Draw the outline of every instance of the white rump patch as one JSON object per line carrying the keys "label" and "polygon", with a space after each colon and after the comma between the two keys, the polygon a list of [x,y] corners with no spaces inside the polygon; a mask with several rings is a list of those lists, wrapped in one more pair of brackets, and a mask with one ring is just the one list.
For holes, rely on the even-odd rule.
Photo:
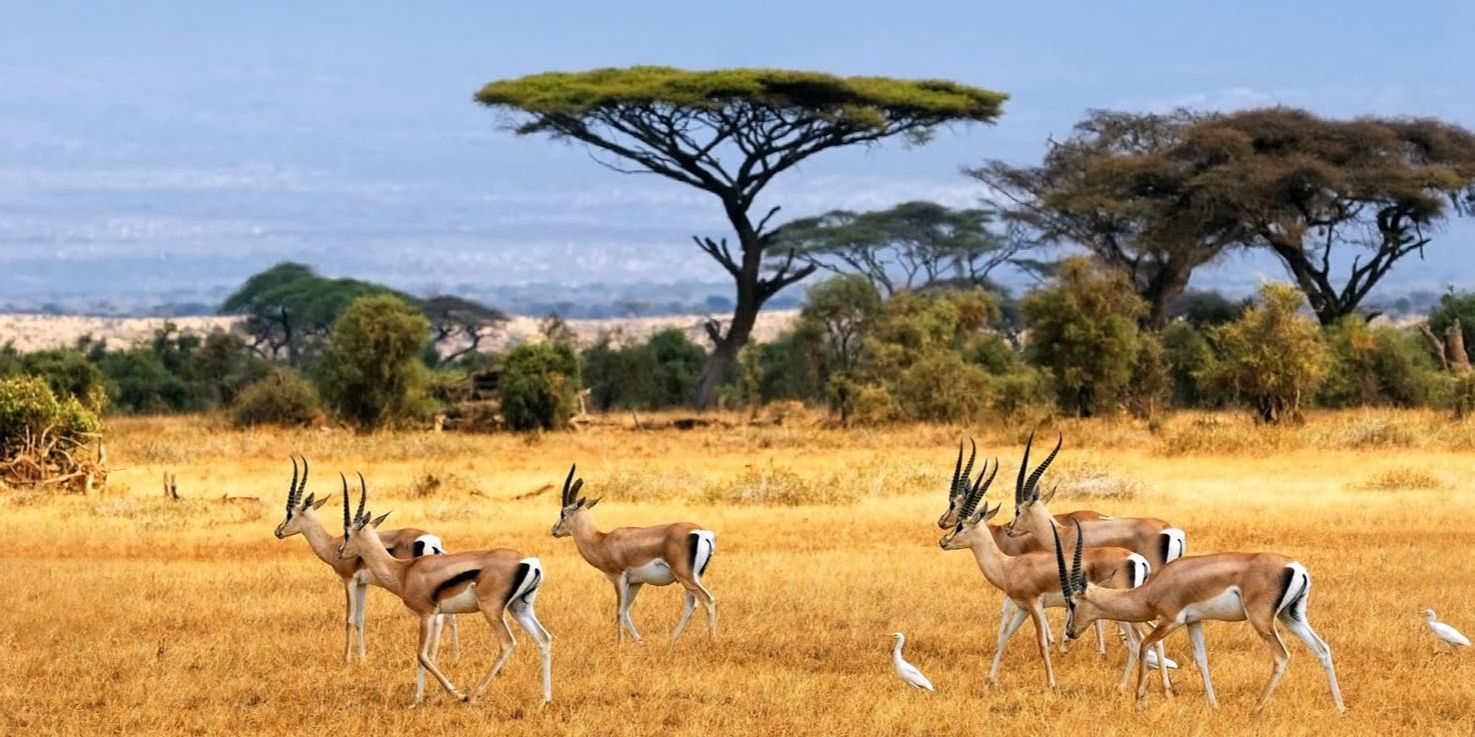
{"label": "white rump patch", "polygon": [[1166,553],[1164,562],[1167,563],[1182,557],[1186,554],[1186,534],[1182,529],[1176,528],[1166,528],[1161,534],[1167,538]]}
{"label": "white rump patch", "polygon": [[440,538],[433,534],[425,534],[415,538],[416,550],[421,551],[420,555],[441,555],[445,554],[445,549]]}
{"label": "white rump patch", "polygon": [[1134,564],[1132,568],[1132,579],[1129,583],[1131,588],[1136,588],[1141,586],[1148,578],[1151,572],[1151,565],[1144,556],[1136,553],[1131,553],[1128,559]]}
{"label": "white rump patch", "polygon": [[1302,564],[1293,560],[1284,567],[1292,572],[1290,582],[1284,595],[1276,606],[1276,614],[1281,615],[1291,603],[1302,597],[1310,586],[1309,574]]}
{"label": "white rump patch", "polygon": [[715,533],[709,530],[699,529],[690,533],[698,538],[693,564],[692,576],[699,580],[715,551]]}
{"label": "white rump patch", "polygon": [[529,605],[533,603],[537,593],[543,582],[544,578],[543,568],[539,559],[535,557],[520,559],[519,563],[528,566],[528,571],[514,593],[508,598],[509,605],[513,602],[521,600]]}

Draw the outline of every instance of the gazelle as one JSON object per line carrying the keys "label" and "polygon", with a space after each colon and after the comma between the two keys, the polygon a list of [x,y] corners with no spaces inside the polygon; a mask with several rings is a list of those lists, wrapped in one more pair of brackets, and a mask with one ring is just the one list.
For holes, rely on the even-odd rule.
{"label": "gazelle", "polygon": [[700,581],[715,552],[715,534],[694,524],[682,522],[650,527],[625,527],[606,532],[599,531],[590,510],[599,502],[579,496],[584,480],[575,478],[576,466],[572,466],[563,486],[559,521],[550,529],[554,538],[572,536],[580,556],[610,579],[617,596],[617,640],[621,643],[627,630],[637,644],[644,644],[629,615],[629,611],[642,585],[665,586],[677,581],[683,587],[685,604],[683,613],[669,640],[674,644],[682,634],[699,600],[707,611],[711,636],[717,637],[716,599]]}
{"label": "gazelle", "polygon": [[[1045,552],[1035,552],[1014,556],[1004,555],[986,529],[986,522],[998,513],[1002,504],[989,507],[984,497],[1000,467],[996,459],[992,473],[985,467],[964,497],[958,524],[938,542],[943,550],[971,549],[985,578],[1014,602],[1016,610],[1005,628],[1000,631],[987,681],[992,684],[996,679],[1005,647],[1026,617],[1032,618],[1036,629],[1039,653],[1045,667],[1047,683],[1053,689],[1056,684],[1047,640],[1048,626],[1044,608],[1065,606],[1052,554]],[[1099,583],[1122,587],[1139,586],[1148,576],[1151,567],[1142,556],[1121,548],[1093,548],[1088,557],[1086,575]],[[1139,653],[1137,633],[1131,625],[1122,625],[1122,631],[1129,643],[1127,664],[1117,687],[1124,690]],[[1160,663],[1164,654],[1159,650]]]}
{"label": "gazelle", "polygon": [[[1063,554],[1057,545],[1057,566],[1067,605],[1066,634],[1073,639],[1083,626],[1098,618],[1138,622],[1159,621],[1142,642],[1144,647],[1152,646],[1177,629],[1187,627],[1210,706],[1217,707],[1217,700],[1212,686],[1202,630],[1203,620],[1248,621],[1272,653],[1273,671],[1255,709],[1263,711],[1287,666],[1291,656],[1274,624],[1278,620],[1293,632],[1321,662],[1328,678],[1331,694],[1338,710],[1345,712],[1329,645],[1315,633],[1306,617],[1311,580],[1305,566],[1283,555],[1271,553],[1228,553],[1181,558],[1166,566],[1143,585],[1131,590],[1107,590],[1094,585],[1082,566],[1082,535],[1077,534],[1072,568],[1067,576]],[[1140,704],[1148,695],[1144,668],[1138,668],[1137,697]]]}
{"label": "gazelle", "polygon": [[[424,700],[424,672],[429,671],[451,695],[462,701],[473,701],[482,695],[514,651],[516,642],[504,616],[509,612],[536,643],[541,653],[544,704],[551,701],[551,648],[553,637],[537,619],[533,605],[545,577],[540,560],[510,549],[495,549],[431,556],[403,560],[390,555],[375,527],[388,515],[373,519],[365,510],[367,489],[360,473],[361,494],[356,514],[350,519],[348,481],[343,477],[344,537],[336,552],[339,559],[361,558],[378,583],[395,594],[420,620],[417,653],[416,706]],[[456,688],[434,663],[432,644],[439,615],[467,613],[481,611],[499,641],[500,654],[478,687],[469,696]]]}
{"label": "gazelle", "polygon": [[[959,511],[967,491],[968,482],[976,455],[976,444],[970,440],[971,447],[967,467],[963,467],[963,447],[960,442],[954,474],[954,481],[948,492],[949,509],[938,519],[938,528],[946,530],[955,527],[959,519]],[[988,529],[1000,551],[1007,556],[1015,556],[1030,552],[1048,552],[1048,547],[1040,544],[1030,537],[1008,535],[1004,525],[989,524]],[[1086,521],[1110,518],[1100,513],[1089,510],[1079,510],[1055,516],[1062,525],[1074,520]],[[1002,606],[1000,620],[1000,633],[1006,628],[1014,610],[1013,600],[1005,596]],[[1098,651],[1103,656],[1106,652],[1105,625],[1102,621],[1097,627]],[[1062,637],[1060,646],[1062,654],[1066,651],[1067,645]],[[1055,493],[1054,489],[1043,498],[1049,500]],[[1053,641],[1052,635],[1047,630],[1047,641]]]}
{"label": "gazelle", "polygon": [[[286,504],[286,517],[275,529],[275,535],[279,540],[301,533],[317,557],[332,568],[344,586],[347,602],[345,622],[345,662],[352,662],[355,640],[360,661],[366,660],[365,623],[367,588],[374,580],[359,558],[340,559],[337,555],[337,538],[325,529],[315,513],[331,498],[315,499],[315,495],[302,496],[308,480],[309,468],[307,459],[302,457],[301,480],[299,484],[297,458],[292,457],[293,475]],[[407,559],[424,555],[440,555],[446,551],[439,537],[420,529],[406,528],[381,531],[380,536],[390,554],[397,558]],[[460,660],[458,628],[455,616],[449,618],[454,659]],[[439,627],[436,639],[436,650],[439,651]]]}
{"label": "gazelle", "polygon": [[[1157,570],[1183,555],[1186,549],[1186,534],[1161,519],[1149,518],[1113,518],[1080,521],[1079,528],[1086,537],[1085,547],[1121,547],[1139,553]],[[1042,497],[1035,484],[1017,486],[1015,502],[1015,517],[1004,527],[1008,536],[1018,538],[1028,538],[1044,549],[1050,549],[1055,523],[1069,524],[1051,515],[1046,505],[1053,494]],[[1055,458],[1064,443],[1062,434],[1055,446],[1035,474],[1036,479]],[[1067,527],[1066,544],[1072,546],[1075,527]],[[1026,445],[1025,456],[1027,461],[1034,437],[1032,433]]]}

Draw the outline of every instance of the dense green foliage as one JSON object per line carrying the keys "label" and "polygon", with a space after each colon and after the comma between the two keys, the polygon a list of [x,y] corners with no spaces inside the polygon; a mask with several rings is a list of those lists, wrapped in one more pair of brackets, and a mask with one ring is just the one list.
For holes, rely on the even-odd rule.
{"label": "dense green foliage", "polygon": [[565,342],[545,341],[538,343],[526,343],[510,350],[502,358],[498,389],[502,414],[508,428],[517,431],[556,430],[566,428],[577,407],[577,394],[581,381],[581,369],[579,357],[570,344]]}
{"label": "dense green foliage", "polygon": [[420,418],[428,414],[427,370],[421,359],[428,340],[429,323],[419,310],[394,295],[380,294],[357,298],[335,323],[319,373],[319,388],[323,397],[338,416],[363,429],[374,429]]}
{"label": "dense green foliage", "polygon": [[23,377],[0,378],[0,462],[8,461],[23,453],[30,455],[33,462],[44,464],[53,460],[42,455],[49,449],[51,455],[60,455],[86,443],[90,435],[99,431],[101,426],[96,413],[76,397],[68,395],[58,396],[44,377]]}
{"label": "dense green foliage", "polygon": [[273,368],[262,378],[244,388],[236,398],[230,410],[233,423],[238,426],[272,425],[287,426],[306,426],[317,420],[321,413],[319,396],[312,384],[297,374],[285,368]]}
{"label": "dense green foliage", "polygon": [[1026,352],[1032,363],[1049,373],[1062,406],[1085,418],[1116,406],[1124,397],[1138,362],[1139,340],[1137,322],[1146,308],[1121,273],[1105,270],[1082,258],[1065,262],[1051,286],[1028,294],[1021,303],[1029,333]]}
{"label": "dense green foliage", "polygon": [[345,278],[333,279],[320,276],[309,267],[300,263],[284,262],[252,276],[221,305],[220,314],[240,314],[246,317],[243,328],[252,348],[265,357],[299,367],[310,365],[323,350],[336,322],[350,304],[361,297],[382,294],[394,294],[407,303],[414,303],[413,299],[378,284]]}
{"label": "dense green foliage", "polygon": [[616,345],[616,336],[607,335],[582,353],[584,383],[590,390],[590,408],[605,411],[613,409],[640,409],[645,410],[686,405],[692,401],[696,380],[706,356],[705,349],[689,339],[683,331],[673,328],[656,332],[645,341]]}
{"label": "dense green foliage", "polygon": [[1328,368],[1329,356],[1325,340],[1315,322],[1297,313],[1305,304],[1304,294],[1285,284],[1269,284],[1262,288],[1260,302],[1246,310],[1240,320],[1211,329],[1222,358],[1213,365],[1219,381],[1233,390],[1241,400],[1249,404],[1259,420],[1270,423],[1299,420],[1304,406],[1309,405]]}

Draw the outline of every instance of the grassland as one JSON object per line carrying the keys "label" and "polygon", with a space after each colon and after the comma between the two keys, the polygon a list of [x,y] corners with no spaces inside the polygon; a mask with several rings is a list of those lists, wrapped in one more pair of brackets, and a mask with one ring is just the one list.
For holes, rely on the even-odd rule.
{"label": "grassland", "polygon": [[[1183,663],[1171,701],[1155,688],[1144,710],[1113,689],[1125,653],[1115,642],[1105,663],[1086,647],[1057,660],[1060,689],[1051,694],[1025,629],[1010,647],[998,685],[984,689],[1001,596],[983,581],[969,553],[939,551],[935,521],[959,435],[973,433],[1010,468],[1023,441],[1017,429],[920,427],[843,432],[805,424],[654,432],[608,427],[535,439],[418,434],[359,436],[338,432],[238,432],[201,419],[115,421],[110,451],[117,472],[102,496],[54,498],[0,491],[0,654],[0,734],[501,734],[830,735],[1019,733],[1239,735],[1378,734],[1468,735],[1475,731],[1475,653],[1439,656],[1418,612],[1432,606],[1449,622],[1475,632],[1475,534],[1467,520],[1474,507],[1475,428],[1414,412],[1316,415],[1306,427],[1263,431],[1235,417],[1179,416],[1153,431],[1134,423],[1066,423],[1059,506],[1165,517],[1188,531],[1190,552],[1273,550],[1297,557],[1313,572],[1310,620],[1332,645],[1350,712],[1337,715],[1316,661],[1292,639],[1292,665],[1267,713],[1249,713],[1270,669],[1263,646],[1242,623],[1206,627],[1221,710],[1208,710],[1182,633],[1168,639],[1169,654]],[[507,545],[541,557],[550,576],[537,608],[554,636],[554,704],[539,706],[536,650],[525,640],[482,704],[465,706],[435,692],[425,709],[411,710],[413,621],[388,593],[374,588],[369,605],[369,664],[342,665],[342,591],[300,538],[274,539],[295,449],[314,460],[313,492],[332,492],[334,471],[363,470],[371,481],[373,512],[395,511],[389,522],[434,529],[454,551]],[[559,479],[578,460],[604,528],[689,518],[718,531],[718,553],[706,580],[719,599],[724,632],[717,643],[695,626],[674,650],[663,643],[681,608],[674,589],[646,589],[633,612],[650,645],[615,647],[610,586],[578,558],[571,541],[551,539]],[[467,616],[461,626],[467,656],[446,670],[460,684],[480,677],[492,660],[487,625]],[[909,691],[890,672],[890,633],[899,628],[909,635],[907,656],[939,685],[935,695]],[[164,500],[157,481],[165,470],[177,473],[181,502]]]}

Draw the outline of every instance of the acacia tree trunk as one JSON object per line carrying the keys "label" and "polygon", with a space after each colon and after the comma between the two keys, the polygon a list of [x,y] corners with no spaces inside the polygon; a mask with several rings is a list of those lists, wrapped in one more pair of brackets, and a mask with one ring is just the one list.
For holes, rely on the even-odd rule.
{"label": "acacia tree trunk", "polygon": [[[705,327],[714,345],[697,380],[695,403],[698,409],[706,410],[716,406],[720,389],[734,377],[738,353],[748,344],[759,311],[769,295],[765,294],[760,278],[762,249],[755,236],[752,243],[742,242],[742,261],[735,277],[737,296],[731,321],[724,333],[716,321],[709,321]],[[745,228],[737,227],[741,238]],[[745,215],[741,220],[746,225]]]}

